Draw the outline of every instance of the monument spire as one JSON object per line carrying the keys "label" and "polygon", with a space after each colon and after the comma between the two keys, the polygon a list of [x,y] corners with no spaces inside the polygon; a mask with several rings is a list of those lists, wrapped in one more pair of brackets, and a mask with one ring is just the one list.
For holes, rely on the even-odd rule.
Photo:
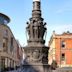
{"label": "monument spire", "polygon": [[38,17],[36,18],[41,17],[41,4],[40,0],[33,0],[33,8],[32,13],[32,17],[36,17],[34,18]]}
{"label": "monument spire", "polygon": [[41,16],[41,4],[40,0],[33,0],[33,4],[32,17],[31,17],[29,22],[27,22],[28,25],[26,29],[27,29],[28,34],[29,38],[28,40],[28,44],[34,46],[32,45],[36,46],[34,45],[38,46],[35,44],[44,45],[45,42],[44,37],[46,30],[46,26],[45,28],[46,23],[43,22],[43,18]]}

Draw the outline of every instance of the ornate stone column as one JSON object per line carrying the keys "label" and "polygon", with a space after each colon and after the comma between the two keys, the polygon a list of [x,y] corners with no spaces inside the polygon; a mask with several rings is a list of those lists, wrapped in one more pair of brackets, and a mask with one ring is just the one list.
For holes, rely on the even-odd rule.
{"label": "ornate stone column", "polygon": [[41,4],[40,0],[33,0],[33,5],[32,16],[29,20],[29,22],[27,22],[27,25],[26,29],[29,37],[28,41],[27,39],[28,44],[25,48],[24,46],[24,50],[26,54],[26,61],[30,64],[36,69],[40,72],[44,72],[48,70],[45,70],[45,66],[48,66],[48,50],[49,48],[44,45],[45,43],[44,36],[46,32],[47,29],[45,25],[46,25],[46,23],[42,21],[44,20],[41,15]]}

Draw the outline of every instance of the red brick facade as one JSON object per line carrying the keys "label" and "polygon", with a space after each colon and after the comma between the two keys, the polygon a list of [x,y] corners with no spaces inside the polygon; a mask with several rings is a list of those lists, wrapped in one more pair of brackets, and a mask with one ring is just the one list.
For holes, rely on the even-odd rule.
{"label": "red brick facade", "polygon": [[51,64],[53,60],[57,60],[56,61],[59,67],[70,66],[72,66],[72,33],[66,32],[68,33],[58,34],[53,33],[53,34],[49,42],[49,48],[50,46],[49,55],[49,63]]}

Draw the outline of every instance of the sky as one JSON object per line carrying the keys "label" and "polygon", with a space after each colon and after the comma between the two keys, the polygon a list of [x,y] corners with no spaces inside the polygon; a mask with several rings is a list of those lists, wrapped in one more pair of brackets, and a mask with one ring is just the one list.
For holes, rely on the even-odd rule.
{"label": "sky", "polygon": [[[44,22],[48,23],[47,24],[46,26],[47,28],[46,43],[47,47],[48,45],[48,41],[49,41],[52,34],[55,29],[55,32],[58,34],[62,34],[64,32],[70,31],[72,34],[72,0],[41,0],[41,6],[42,14],[42,18],[44,18]],[[33,3],[32,5],[33,0],[0,0],[0,12],[4,14],[5,14],[10,17],[11,20],[9,24],[8,25],[13,33],[14,37],[18,40],[19,40],[20,44],[23,46],[27,45],[26,29],[26,22],[30,20],[28,19],[31,18],[32,13],[32,9]]]}

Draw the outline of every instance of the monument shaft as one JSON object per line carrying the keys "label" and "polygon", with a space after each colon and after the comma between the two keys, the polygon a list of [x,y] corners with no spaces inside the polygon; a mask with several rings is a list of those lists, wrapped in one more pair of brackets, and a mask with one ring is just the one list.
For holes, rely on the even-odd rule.
{"label": "monument shaft", "polygon": [[32,17],[29,19],[31,21],[27,22],[27,24],[26,31],[27,29],[28,37],[30,39],[27,40],[28,44],[24,49],[27,57],[26,56],[26,61],[36,69],[39,71],[37,72],[45,72],[44,69],[45,66],[48,66],[48,50],[49,48],[44,45],[45,43],[44,37],[47,29],[45,26],[47,24],[42,21],[44,20],[41,16],[41,6],[40,8],[41,4],[40,0],[34,0],[33,3]]}

